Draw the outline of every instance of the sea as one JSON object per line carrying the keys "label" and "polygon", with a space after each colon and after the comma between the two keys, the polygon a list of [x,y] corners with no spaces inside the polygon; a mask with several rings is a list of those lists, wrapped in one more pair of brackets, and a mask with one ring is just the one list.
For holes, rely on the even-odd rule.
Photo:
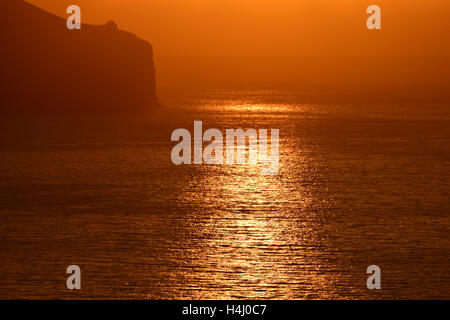
{"label": "sea", "polygon": [[[0,161],[0,299],[450,299],[450,293],[450,107],[446,104],[376,103],[306,103],[294,92],[275,90],[212,90],[161,97],[163,107],[135,117],[130,116],[71,119],[48,118],[2,119]],[[260,164],[173,164],[170,153],[177,142],[171,141],[171,132],[183,127],[192,133],[195,120],[202,121],[203,129],[279,129],[279,171],[273,175],[261,175]],[[70,264],[81,268],[81,290],[68,290],[66,283]],[[377,265],[381,272],[381,289],[369,290],[367,267]]]}

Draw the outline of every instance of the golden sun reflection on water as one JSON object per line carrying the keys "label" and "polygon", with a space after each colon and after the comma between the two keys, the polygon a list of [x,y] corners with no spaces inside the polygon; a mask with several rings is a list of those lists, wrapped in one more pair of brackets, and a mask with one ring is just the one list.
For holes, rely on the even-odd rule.
{"label": "golden sun reflection on water", "polygon": [[223,104],[222,109],[227,111],[248,112],[273,112],[275,106],[278,112],[279,111],[287,111],[291,109],[291,105],[283,105],[277,104],[276,106],[268,104],[261,104],[247,103],[245,104],[234,104],[224,105]]}
{"label": "golden sun reflection on water", "polygon": [[[258,298],[282,299],[317,297],[317,293],[330,282],[326,274],[319,274],[311,267],[321,263],[316,257],[317,226],[314,217],[301,212],[300,207],[313,200],[299,188],[293,187],[286,179],[286,169],[281,158],[279,175],[260,175],[261,164],[248,165],[200,166],[201,179],[195,181],[196,186],[201,186],[202,192],[196,200],[192,199],[193,194],[186,194],[191,199],[184,199],[182,194],[179,200],[189,202],[196,201],[199,207],[200,215],[193,218],[190,232],[198,234],[197,250],[190,251],[196,258],[189,259],[200,272],[184,274],[185,282],[199,285],[192,288],[196,299]],[[201,290],[207,288],[223,288],[223,290],[215,291]],[[196,222],[203,219],[207,222],[201,225],[201,230]]]}

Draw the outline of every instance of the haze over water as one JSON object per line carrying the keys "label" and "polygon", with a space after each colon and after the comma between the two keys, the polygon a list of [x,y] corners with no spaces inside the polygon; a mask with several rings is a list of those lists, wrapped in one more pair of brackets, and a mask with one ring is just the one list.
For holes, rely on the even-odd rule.
{"label": "haze over water", "polygon": [[[449,298],[449,205],[450,113],[447,105],[375,104],[357,105],[303,104],[298,96],[286,91],[202,91],[196,95],[162,98],[165,107],[139,119],[104,120],[103,126],[92,120],[75,121],[71,124],[22,121],[20,132],[16,122],[2,125],[0,161],[0,234],[2,246],[0,253],[0,298],[76,298],[215,299],[238,298],[246,299],[383,298]],[[257,165],[173,165],[169,156],[175,143],[170,141],[170,133],[177,128],[193,129],[193,120],[203,120],[203,129],[276,128],[280,129],[280,168],[277,175],[261,176]],[[73,263],[82,268],[82,291],[67,291],[65,269]],[[382,290],[368,290],[366,268],[374,263],[382,269]]]}

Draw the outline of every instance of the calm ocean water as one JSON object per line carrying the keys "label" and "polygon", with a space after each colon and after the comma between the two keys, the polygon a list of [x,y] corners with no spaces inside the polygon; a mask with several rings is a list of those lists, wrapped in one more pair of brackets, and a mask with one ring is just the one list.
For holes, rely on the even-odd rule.
{"label": "calm ocean water", "polygon": [[[302,105],[299,98],[286,92],[260,91],[201,92],[181,99],[165,98],[166,107],[138,120],[122,119],[98,121],[29,121],[3,123],[1,131],[0,176],[0,298],[41,298],[250,299],[311,299],[450,298],[450,203],[450,109],[448,105]],[[257,165],[174,166],[171,161],[171,131],[184,127],[193,132],[193,120],[202,120],[204,129],[213,128],[280,128],[280,168],[277,176],[261,176]],[[72,264],[80,265],[82,272],[82,291],[69,291],[66,287],[66,267]],[[366,267],[373,264],[381,266],[382,290],[367,290]]]}

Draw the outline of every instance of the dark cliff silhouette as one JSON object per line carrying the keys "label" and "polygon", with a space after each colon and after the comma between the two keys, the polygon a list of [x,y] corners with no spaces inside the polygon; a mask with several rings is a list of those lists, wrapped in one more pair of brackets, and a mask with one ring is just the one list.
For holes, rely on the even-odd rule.
{"label": "dark cliff silhouette", "polygon": [[2,66],[1,74],[0,103],[2,113],[33,112],[41,113],[50,112],[131,112],[147,110],[158,105],[156,93],[153,51],[151,44],[138,38],[133,34],[117,29],[116,24],[111,22],[102,26],[82,25],[81,30],[68,30],[64,19],[46,12],[21,0],[1,0],[0,5],[0,21],[2,49],[0,55]]}

